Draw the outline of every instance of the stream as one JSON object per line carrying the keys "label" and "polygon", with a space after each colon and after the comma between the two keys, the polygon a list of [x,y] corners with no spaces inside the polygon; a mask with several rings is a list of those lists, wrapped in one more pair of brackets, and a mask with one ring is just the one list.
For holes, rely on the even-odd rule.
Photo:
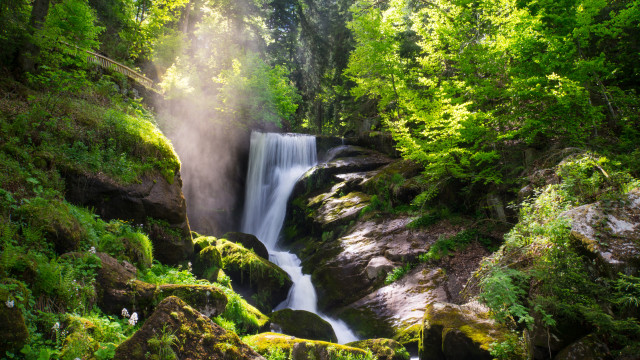
{"label": "stream", "polygon": [[359,340],[343,321],[332,318],[319,312],[317,305],[317,295],[310,276],[302,273],[301,260],[294,254],[278,247],[278,239],[285,219],[287,202],[298,179],[317,163],[316,140],[314,136],[297,134],[285,134],[252,132],[250,149],[249,168],[247,178],[245,205],[243,214],[241,231],[254,235],[268,248],[270,260],[287,272],[293,281],[293,285],[286,300],[277,306],[275,310],[287,308],[295,310],[304,310],[315,313],[331,324],[336,334],[339,343],[342,344]]}

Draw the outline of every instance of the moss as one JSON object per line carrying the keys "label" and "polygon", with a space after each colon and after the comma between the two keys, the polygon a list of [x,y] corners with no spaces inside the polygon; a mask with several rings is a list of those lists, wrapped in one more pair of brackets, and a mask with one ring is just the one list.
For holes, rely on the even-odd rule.
{"label": "moss", "polygon": [[[0,354],[5,354],[5,352],[12,352],[17,353],[27,341],[29,333],[21,310],[26,304],[20,302],[20,298],[15,296],[27,291],[22,283],[12,282],[11,283],[18,286],[11,286],[11,284],[0,284]],[[7,301],[13,301],[13,307],[6,306]]]}
{"label": "moss", "polygon": [[[203,236],[198,234],[194,232],[192,232],[193,239],[194,249],[194,253],[198,254],[201,250],[209,246],[215,246],[216,244],[217,239],[215,237],[211,236]],[[193,235],[194,233],[197,235]]]}
{"label": "moss", "polygon": [[379,360],[409,360],[410,356],[406,349],[401,344],[394,340],[390,339],[379,338],[377,339],[369,339],[348,343],[345,345],[371,351],[372,354]]}
{"label": "moss", "polygon": [[194,262],[193,269],[194,274],[204,279],[214,282],[217,280],[219,271],[222,266],[222,260],[219,250],[214,246],[207,246],[198,253]]}
{"label": "moss", "polygon": [[415,347],[419,344],[422,328],[422,324],[414,324],[401,329],[393,336],[393,340],[394,340],[406,347]]}
{"label": "moss", "polygon": [[328,342],[299,339],[292,336],[268,332],[244,338],[244,341],[255,349],[259,354],[264,355],[268,354],[271,350],[275,348],[283,350],[287,353],[290,353],[295,344],[302,343],[310,344],[317,348],[331,349],[335,351],[343,351],[358,355],[366,356],[367,352],[365,350],[343,345]]}

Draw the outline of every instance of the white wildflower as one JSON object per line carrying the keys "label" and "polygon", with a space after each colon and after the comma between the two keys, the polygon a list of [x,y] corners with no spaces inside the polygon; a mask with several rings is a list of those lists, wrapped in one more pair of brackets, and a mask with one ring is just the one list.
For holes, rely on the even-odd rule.
{"label": "white wildflower", "polygon": [[192,269],[192,263],[190,262],[188,262],[188,269],[191,273]]}
{"label": "white wildflower", "polygon": [[128,317],[130,316],[127,309],[125,308],[123,308],[121,312],[121,315],[126,318],[130,318]]}
{"label": "white wildflower", "polygon": [[96,250],[94,246],[93,246],[89,249],[89,253],[91,254],[95,254],[96,252]]}
{"label": "white wildflower", "polygon": [[60,326],[60,324],[61,323],[57,322],[53,325],[52,330],[56,331],[59,330]]}
{"label": "white wildflower", "polygon": [[6,302],[6,306],[9,308],[13,308],[14,306],[14,301],[12,300],[7,300]]}
{"label": "white wildflower", "polygon": [[134,326],[135,326],[138,320],[138,316],[136,312],[132,313],[130,318],[129,321],[129,325]]}

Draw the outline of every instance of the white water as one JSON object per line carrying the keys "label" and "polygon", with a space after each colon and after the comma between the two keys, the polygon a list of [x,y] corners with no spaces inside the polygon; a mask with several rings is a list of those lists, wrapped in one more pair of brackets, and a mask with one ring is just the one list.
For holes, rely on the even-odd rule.
{"label": "white water", "polygon": [[304,310],[316,313],[331,324],[341,345],[358,339],[344,322],[329,317],[318,312],[316,291],[312,284],[310,275],[302,273],[301,262],[295,254],[278,249],[277,243],[285,218],[287,201],[298,179],[309,169],[317,163],[315,137],[306,135],[265,133],[252,132],[251,137],[249,168],[247,179],[245,204],[242,223],[242,231],[254,235],[263,242],[269,251],[270,259],[290,275],[293,282],[288,298],[275,309],[290,308],[296,310]]}

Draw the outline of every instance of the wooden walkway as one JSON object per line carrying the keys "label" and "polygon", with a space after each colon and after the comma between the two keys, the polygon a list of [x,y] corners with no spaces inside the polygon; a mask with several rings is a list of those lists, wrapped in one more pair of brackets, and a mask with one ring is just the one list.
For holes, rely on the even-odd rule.
{"label": "wooden walkway", "polygon": [[155,85],[153,81],[142,74],[128,67],[109,58],[91,51],[83,49],[78,49],[87,53],[87,62],[94,63],[106,69],[118,72],[130,78],[149,89],[158,92],[158,90]]}

